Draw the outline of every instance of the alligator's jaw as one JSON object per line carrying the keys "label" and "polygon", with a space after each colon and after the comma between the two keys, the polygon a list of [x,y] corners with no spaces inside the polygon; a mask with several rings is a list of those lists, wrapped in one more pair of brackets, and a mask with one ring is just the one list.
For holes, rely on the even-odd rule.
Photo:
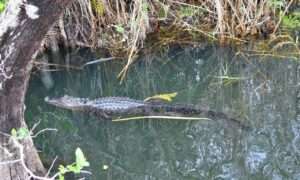
{"label": "alligator's jaw", "polygon": [[78,111],[83,110],[83,108],[85,105],[85,103],[83,103],[81,98],[77,98],[69,96],[64,96],[60,98],[50,99],[49,97],[45,97],[45,102],[47,102],[47,103],[57,107],[74,111]]}

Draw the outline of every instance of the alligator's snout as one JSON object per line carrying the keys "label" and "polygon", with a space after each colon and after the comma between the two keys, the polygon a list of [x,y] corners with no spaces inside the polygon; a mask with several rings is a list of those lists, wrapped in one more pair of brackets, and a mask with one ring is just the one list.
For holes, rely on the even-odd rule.
{"label": "alligator's snout", "polygon": [[56,106],[60,106],[60,104],[58,100],[52,99],[51,100],[48,96],[44,98],[44,101],[49,104]]}
{"label": "alligator's snout", "polygon": [[47,102],[49,101],[49,97],[48,96],[44,98],[44,101]]}
{"label": "alligator's snout", "polygon": [[87,101],[83,98],[77,98],[65,95],[65,96],[57,98],[52,98],[46,97],[44,98],[45,102],[51,105],[62,108],[73,110],[81,110],[83,106],[86,106],[85,102]]}

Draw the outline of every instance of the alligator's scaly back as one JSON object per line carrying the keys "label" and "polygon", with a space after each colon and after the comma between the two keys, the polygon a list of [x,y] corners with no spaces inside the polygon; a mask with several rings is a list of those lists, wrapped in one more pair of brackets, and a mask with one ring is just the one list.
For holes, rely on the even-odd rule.
{"label": "alligator's scaly back", "polygon": [[79,98],[66,95],[64,96],[59,98],[55,98],[51,99],[47,97],[45,99],[46,102],[52,105],[62,108],[75,111],[85,111],[89,108],[94,109],[98,109],[106,111],[117,111],[127,109],[140,107],[146,105],[143,101],[131,99],[126,97],[108,97],[100,98],[92,100],[87,98]]}
{"label": "alligator's scaly back", "polygon": [[209,110],[202,109],[194,106],[195,105],[175,104],[169,104],[157,102],[146,102],[139,100],[131,99],[127,97],[105,97],[92,100],[85,98],[81,98],[64,95],[63,97],[50,99],[47,96],[45,99],[46,102],[52,105],[62,108],[74,111],[79,111],[91,114],[96,116],[100,118],[111,119],[111,116],[128,115],[165,115],[170,113],[180,115],[193,115],[202,114],[207,117],[211,119],[222,119],[230,121],[235,123],[239,125],[239,126],[243,126],[241,122],[235,119],[229,117],[225,114],[221,112],[217,112]]}
{"label": "alligator's scaly back", "polygon": [[175,113],[181,115],[201,115],[208,118],[213,120],[220,119],[232,122],[232,123],[236,124],[244,129],[249,129],[249,127],[245,125],[240,121],[236,119],[230,117],[226,114],[222,112],[218,112],[204,108],[200,108],[196,106],[188,104],[189,105],[183,104],[174,104],[154,103],[150,103],[146,105],[150,107],[151,107],[152,113],[154,112],[155,113],[156,112],[164,114],[167,113]]}
{"label": "alligator's scaly back", "polygon": [[47,96],[45,99],[46,102],[57,107],[74,111],[85,111],[83,112],[92,111],[100,111],[107,114],[111,115],[118,114],[137,114],[141,113],[143,114],[160,113],[164,113],[171,112],[183,114],[195,114],[202,113],[202,110],[192,105],[173,104],[169,104],[158,102],[146,102],[139,100],[132,99],[127,97],[105,97],[92,100],[85,98],[80,98],[66,95],[62,97],[50,99]]}

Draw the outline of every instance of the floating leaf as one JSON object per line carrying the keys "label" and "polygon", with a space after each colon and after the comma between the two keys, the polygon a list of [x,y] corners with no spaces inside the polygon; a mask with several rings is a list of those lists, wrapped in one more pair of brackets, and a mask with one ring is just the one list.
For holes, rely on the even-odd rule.
{"label": "floating leaf", "polygon": [[175,93],[160,94],[149,97],[144,100],[146,103],[146,101],[155,100],[162,100],[170,102],[174,99],[173,98],[177,96],[177,92],[173,92]]}

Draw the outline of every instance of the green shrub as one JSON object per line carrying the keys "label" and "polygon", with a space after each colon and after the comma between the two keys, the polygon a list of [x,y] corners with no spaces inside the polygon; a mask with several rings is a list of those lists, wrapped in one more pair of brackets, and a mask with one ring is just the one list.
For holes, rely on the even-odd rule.
{"label": "green shrub", "polygon": [[5,8],[5,7],[7,0],[0,0],[0,14]]}
{"label": "green shrub", "polygon": [[293,29],[298,28],[300,27],[300,12],[295,12],[289,15],[285,15],[282,20],[283,27],[284,25],[285,27]]}

